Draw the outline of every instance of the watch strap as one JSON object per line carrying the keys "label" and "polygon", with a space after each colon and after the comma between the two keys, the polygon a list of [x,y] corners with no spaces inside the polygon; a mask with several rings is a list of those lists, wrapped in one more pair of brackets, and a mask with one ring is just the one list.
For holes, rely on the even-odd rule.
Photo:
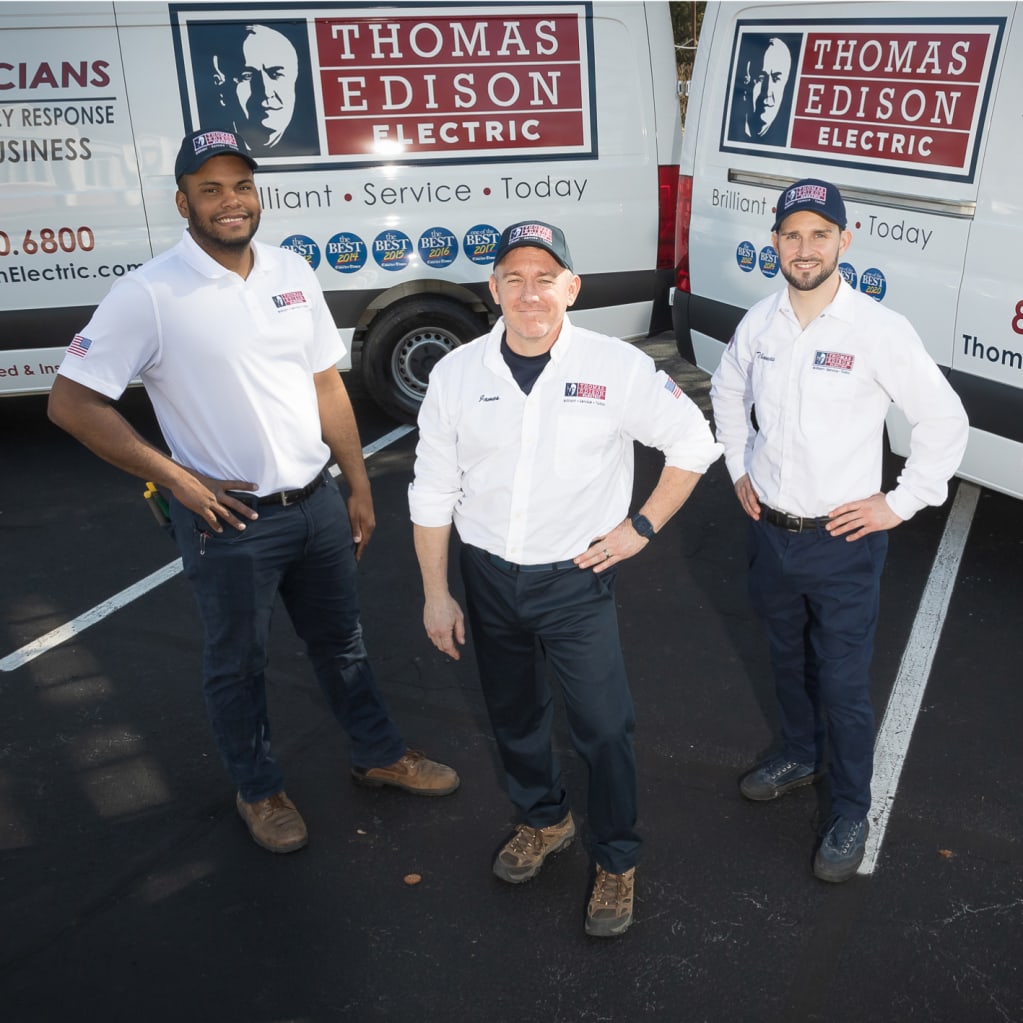
{"label": "watch strap", "polygon": [[654,529],[649,520],[643,514],[638,514],[632,517],[631,522],[634,529],[638,534],[648,540],[652,540],[656,534]]}

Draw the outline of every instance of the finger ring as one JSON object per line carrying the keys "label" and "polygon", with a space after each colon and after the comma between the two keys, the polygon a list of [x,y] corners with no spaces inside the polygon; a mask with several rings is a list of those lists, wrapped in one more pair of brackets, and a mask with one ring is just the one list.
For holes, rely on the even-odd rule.
{"label": "finger ring", "polygon": [[611,556],[609,552],[605,547],[603,550],[603,555],[604,553],[605,560],[609,559]]}

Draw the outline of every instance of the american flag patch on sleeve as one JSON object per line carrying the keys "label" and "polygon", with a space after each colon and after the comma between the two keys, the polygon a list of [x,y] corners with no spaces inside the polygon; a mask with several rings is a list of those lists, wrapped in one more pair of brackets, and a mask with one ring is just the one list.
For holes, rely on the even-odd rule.
{"label": "american flag patch on sleeve", "polygon": [[92,343],[91,339],[89,339],[77,333],[73,338],[67,349],[68,354],[83,358],[87,355]]}
{"label": "american flag patch on sleeve", "polygon": [[682,388],[669,376],[666,380],[664,387],[671,395],[673,397],[677,399],[682,396],[683,392]]}

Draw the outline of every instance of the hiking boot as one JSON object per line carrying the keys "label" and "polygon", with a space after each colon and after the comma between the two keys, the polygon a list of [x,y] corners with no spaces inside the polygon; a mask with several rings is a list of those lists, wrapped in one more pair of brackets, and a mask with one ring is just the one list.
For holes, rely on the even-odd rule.
{"label": "hiking boot", "polygon": [[356,783],[370,787],[393,786],[417,795],[442,796],[452,793],[459,787],[460,779],[452,768],[429,759],[421,751],[409,749],[398,761],[382,767],[368,768],[352,767],[351,774]]}
{"label": "hiking boot", "polygon": [[514,834],[497,855],[493,865],[493,872],[499,878],[511,884],[521,883],[529,880],[537,874],[547,857],[568,847],[574,838],[576,831],[574,820],[570,811],[563,820],[555,824],[539,828],[523,824],[518,825]]}
{"label": "hiking boot", "polygon": [[236,804],[239,814],[245,822],[252,838],[259,846],[273,853],[289,853],[305,847],[308,840],[307,828],[295,806],[283,791],[254,803],[245,802],[239,792],[236,797]]}
{"label": "hiking boot", "polygon": [[769,801],[777,798],[794,789],[814,783],[823,775],[815,770],[814,766],[793,761],[784,754],[776,754],[753,769],[741,778],[739,786],[741,794],[747,799],[755,801]]}
{"label": "hiking boot", "polygon": [[813,867],[815,876],[822,881],[837,883],[845,882],[855,874],[865,854],[865,843],[869,828],[869,822],[864,818],[854,818],[836,817],[830,823],[815,857]]}
{"label": "hiking boot", "polygon": [[624,933],[632,923],[635,879],[635,866],[620,874],[609,873],[597,864],[594,884],[586,913],[585,934],[596,937],[613,937]]}

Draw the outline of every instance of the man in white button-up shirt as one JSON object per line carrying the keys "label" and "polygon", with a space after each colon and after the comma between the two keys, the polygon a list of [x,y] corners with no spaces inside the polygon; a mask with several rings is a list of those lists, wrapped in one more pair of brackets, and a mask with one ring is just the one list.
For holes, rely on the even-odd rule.
{"label": "man in white button-up shirt", "polygon": [[[851,242],[843,199],[833,184],[806,178],[780,193],[772,240],[789,287],[755,305],[741,321],[711,381],[717,433],[740,504],[749,517],[750,599],[767,630],[781,717],[782,749],[743,776],[739,790],[749,800],[768,801],[823,777],[826,743],[829,755],[830,810],[814,863],[815,876],[839,883],[855,874],[865,850],[875,729],[868,680],[888,531],[927,505],[941,505],[965,450],[969,426],[962,405],[907,320],[847,285],[837,266]],[[892,403],[903,411],[912,428],[910,453],[892,491],[881,493],[884,420]]]}
{"label": "man in white button-up shirt", "polygon": [[[425,594],[424,625],[435,646],[456,660],[465,638],[464,615],[448,589],[448,548],[452,522],[461,537],[461,567],[478,669],[510,795],[522,821],[494,862],[494,874],[512,884],[536,875],[546,857],[570,844],[576,829],[551,741],[553,702],[547,681],[534,665],[537,640],[559,678],[573,743],[589,769],[588,822],[593,835],[596,878],[587,913],[586,933],[604,937],[620,934],[631,924],[635,865],[638,853],[633,711],[617,627],[614,588],[617,565],[641,551],[684,503],[701,475],[720,453],[704,417],[675,383],[633,345],[573,326],[565,313],[581,289],[562,231],[548,224],[525,221],[503,231],[489,287],[503,314],[490,334],[452,352],[434,368],[419,419],[420,435],[410,505]],[[666,462],[659,483],[631,519],[634,441],[663,450]]]}

